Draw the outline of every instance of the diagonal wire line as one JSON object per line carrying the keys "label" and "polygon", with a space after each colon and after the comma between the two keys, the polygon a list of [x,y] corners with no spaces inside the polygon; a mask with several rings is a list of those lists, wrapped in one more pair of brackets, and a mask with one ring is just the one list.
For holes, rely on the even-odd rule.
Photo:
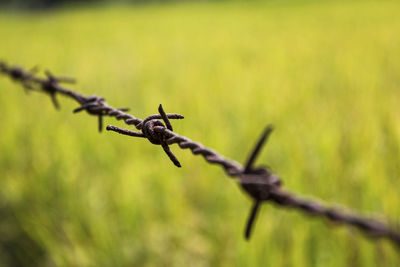
{"label": "diagonal wire line", "polygon": [[183,119],[183,115],[172,113],[166,113],[160,104],[157,114],[151,115],[143,120],[137,118],[133,115],[126,113],[128,108],[115,108],[107,104],[104,98],[99,96],[86,96],[78,92],[65,88],[60,84],[74,82],[73,79],[55,76],[47,71],[45,79],[38,76],[35,70],[26,70],[22,68],[9,66],[4,62],[0,61],[0,72],[22,85],[26,91],[37,91],[48,95],[56,108],[60,108],[56,96],[61,95],[71,98],[81,105],[75,109],[74,113],[85,111],[90,115],[98,117],[100,133],[103,127],[103,117],[107,116],[122,120],[128,125],[134,125],[138,131],[132,131],[114,126],[108,125],[106,129],[126,136],[146,138],[154,145],[160,145],[175,166],[180,167],[180,162],[169,148],[171,144],[176,144],[182,149],[189,149],[195,155],[201,155],[208,163],[218,165],[223,168],[227,175],[237,180],[239,185],[254,201],[245,230],[245,238],[249,239],[260,207],[263,202],[271,202],[277,206],[295,209],[314,217],[320,217],[332,222],[355,227],[370,237],[388,239],[400,249],[400,230],[396,227],[373,218],[363,217],[352,212],[340,210],[301,196],[283,189],[281,181],[277,175],[270,172],[267,168],[254,166],[255,160],[272,131],[272,126],[267,126],[261,135],[247,161],[245,167],[233,160],[227,159],[217,152],[174,132],[170,119]]}

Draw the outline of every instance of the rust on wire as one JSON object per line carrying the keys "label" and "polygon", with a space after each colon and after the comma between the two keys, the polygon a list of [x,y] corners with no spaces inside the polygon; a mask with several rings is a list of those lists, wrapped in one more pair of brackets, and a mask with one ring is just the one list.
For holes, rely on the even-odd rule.
{"label": "rust on wire", "polygon": [[[137,137],[142,137],[146,138],[153,144],[157,145],[161,145],[165,152],[176,167],[181,167],[180,163],[174,154],[173,154],[168,145],[167,142],[168,137],[161,131],[160,131],[154,129],[161,129],[166,128],[172,132],[173,130],[172,126],[169,119],[183,119],[184,116],[177,114],[166,114],[161,104],[159,106],[159,111],[160,115],[152,115],[148,117],[137,125],[136,124],[136,128],[142,130],[142,132],[135,132],[124,129],[114,126],[107,126],[107,130],[113,131],[122,134]],[[161,118],[163,119],[164,123],[159,120]]]}
{"label": "rust on wire", "polygon": [[107,126],[107,130],[134,137],[146,138],[150,143],[161,146],[175,166],[181,167],[180,163],[168,146],[176,144],[182,149],[190,149],[194,155],[201,155],[207,162],[221,166],[229,177],[236,178],[240,187],[253,199],[253,203],[245,230],[245,238],[249,239],[260,207],[263,202],[271,202],[278,206],[296,209],[314,217],[318,216],[338,224],[353,226],[370,237],[383,238],[387,239],[400,248],[400,231],[395,227],[372,218],[363,217],[356,214],[325,206],[319,202],[307,199],[290,192],[283,190],[280,178],[265,167],[255,167],[254,163],[262,148],[272,131],[272,126],[267,126],[249,157],[244,167],[235,161],[225,158],[217,152],[174,132],[170,119],[184,119],[182,115],[173,113],[168,115],[160,104],[158,114],[152,115],[143,120],[139,119],[132,115],[127,113],[128,108],[115,108],[107,104],[104,98],[99,96],[86,96],[75,91],[62,87],[59,83],[72,83],[73,79],[53,76],[50,72],[46,72],[46,78],[42,78],[36,75],[37,69],[25,70],[19,67],[11,67],[0,61],[0,72],[8,76],[13,80],[22,84],[26,91],[38,91],[49,95],[55,107],[59,107],[56,95],[62,95],[73,99],[80,105],[73,111],[76,113],[84,110],[90,115],[98,117],[99,131],[102,130],[104,116],[114,117],[118,120],[122,120],[128,125],[134,125],[138,131],[132,131],[114,126]]}

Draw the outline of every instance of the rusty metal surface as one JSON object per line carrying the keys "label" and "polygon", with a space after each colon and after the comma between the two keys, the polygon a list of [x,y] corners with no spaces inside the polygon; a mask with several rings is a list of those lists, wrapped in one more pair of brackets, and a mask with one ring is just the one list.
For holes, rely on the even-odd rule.
{"label": "rusty metal surface", "polygon": [[249,240],[257,214],[262,203],[269,202],[281,207],[296,209],[314,217],[322,217],[336,224],[342,224],[355,227],[368,236],[388,239],[400,248],[400,232],[394,226],[372,218],[363,217],[353,213],[325,206],[319,202],[302,197],[283,189],[281,181],[277,175],[270,172],[269,168],[253,166],[262,147],[265,143],[273,129],[271,125],[267,127],[262,134],[244,167],[235,161],[226,158],[217,152],[174,132],[170,120],[175,119],[184,119],[182,115],[173,113],[168,115],[160,104],[157,114],[149,116],[143,120],[139,119],[132,115],[127,113],[128,108],[115,108],[107,104],[103,97],[95,96],[87,96],[61,86],[62,83],[73,83],[74,79],[53,76],[50,72],[46,72],[46,78],[41,78],[36,75],[36,70],[25,70],[19,67],[11,67],[0,61],[0,72],[17,82],[21,83],[26,90],[38,91],[49,95],[55,107],[59,108],[57,96],[61,95],[74,99],[79,105],[73,113],[85,111],[90,115],[97,116],[99,124],[99,132],[103,127],[103,117],[107,116],[122,120],[128,125],[134,125],[138,131],[132,131],[109,125],[106,130],[133,137],[145,138],[155,145],[160,145],[175,166],[179,167],[182,165],[170,149],[169,145],[176,144],[183,149],[190,149],[194,155],[201,155],[207,162],[221,166],[229,177],[236,178],[240,187],[253,199],[253,203],[245,230],[245,238]]}

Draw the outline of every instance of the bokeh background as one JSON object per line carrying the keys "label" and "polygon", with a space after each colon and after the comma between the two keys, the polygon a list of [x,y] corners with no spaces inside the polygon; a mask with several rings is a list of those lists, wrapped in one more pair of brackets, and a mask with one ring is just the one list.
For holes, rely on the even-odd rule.
{"label": "bokeh background", "polygon": [[[94,2],[77,6],[75,2],[5,1],[0,12],[0,59],[29,68],[38,65],[43,70],[77,78],[78,84],[70,87],[88,95],[102,95],[114,107],[131,107],[131,113],[140,118],[156,113],[161,102],[167,111],[185,114],[185,120],[173,122],[175,131],[219,151],[226,156],[242,163],[267,122],[277,127],[259,160],[281,176],[287,189],[384,219],[396,224],[400,219],[400,1],[276,1],[165,2],[118,3]],[[97,119],[83,113],[71,114],[77,104],[68,99],[60,99],[62,109],[56,112],[47,96],[37,93],[25,94],[20,85],[12,83],[7,77],[0,77],[0,266],[354,266],[399,266],[399,251],[387,241],[364,238],[357,230],[340,227],[268,204],[263,206],[251,242],[243,241],[243,231],[251,201],[218,167],[206,164],[203,159],[173,146],[173,150],[184,166],[180,169],[174,167],[161,149],[142,139],[129,138],[108,132],[97,133]],[[109,117],[104,124],[125,126]]]}

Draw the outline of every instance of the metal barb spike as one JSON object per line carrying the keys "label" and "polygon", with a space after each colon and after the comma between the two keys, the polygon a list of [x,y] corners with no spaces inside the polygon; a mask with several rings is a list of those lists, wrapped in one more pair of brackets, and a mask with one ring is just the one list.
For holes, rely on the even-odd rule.
{"label": "metal barb spike", "polygon": [[106,130],[111,131],[117,132],[117,133],[130,136],[137,137],[145,137],[143,133],[139,132],[137,132],[131,131],[114,126],[110,125],[109,124],[106,128]]}
{"label": "metal barb spike", "polygon": [[265,129],[255,147],[254,148],[252,153],[251,153],[249,158],[246,164],[245,165],[245,171],[243,172],[248,173],[253,167],[253,165],[262,147],[273,130],[273,126],[272,125],[268,125]]}
{"label": "metal barb spike", "polygon": [[254,223],[261,205],[261,201],[256,200],[251,210],[250,215],[247,221],[247,225],[245,231],[245,239],[248,240],[250,239],[251,234]]}
{"label": "metal barb spike", "polygon": [[[164,136],[160,133],[159,132],[160,136],[159,139],[161,140],[161,144],[165,152],[173,163],[174,163],[175,166],[180,167],[181,167],[181,165],[179,161],[170,149],[166,141]],[[169,120],[167,115],[164,110],[162,106],[162,104],[160,104],[158,110],[168,130],[173,131],[173,128]]]}
{"label": "metal barb spike", "polygon": [[63,83],[75,84],[76,83],[76,79],[69,77],[58,77],[53,75],[50,71],[46,70],[45,73],[49,80],[54,82]]}
{"label": "metal barb spike", "polygon": [[165,152],[173,163],[174,163],[175,166],[180,167],[181,167],[181,165],[179,161],[174,154],[173,154],[168,145],[166,142],[162,142],[161,144]]}
{"label": "metal barb spike", "polygon": [[171,124],[162,106],[162,104],[160,104],[158,110],[167,128],[168,129],[172,131],[173,131],[173,129]]}
{"label": "metal barb spike", "polygon": [[99,132],[102,132],[103,126],[103,115],[99,115],[98,118],[98,128]]}
{"label": "metal barb spike", "polygon": [[[254,175],[255,170],[254,169],[254,163],[261,150],[262,147],[265,143],[271,133],[273,129],[272,125],[268,125],[263,132],[260,137],[250,155],[245,166],[243,173],[243,175]],[[254,224],[256,218],[262,202],[257,195],[252,194],[252,191],[246,191],[251,195],[255,202],[252,207],[247,223],[245,230],[245,239],[249,241],[251,234]],[[266,175],[262,172],[257,175]]]}
{"label": "metal barb spike", "polygon": [[58,111],[60,108],[60,106],[58,100],[57,100],[55,92],[54,92],[50,94],[51,99],[54,106]]}

